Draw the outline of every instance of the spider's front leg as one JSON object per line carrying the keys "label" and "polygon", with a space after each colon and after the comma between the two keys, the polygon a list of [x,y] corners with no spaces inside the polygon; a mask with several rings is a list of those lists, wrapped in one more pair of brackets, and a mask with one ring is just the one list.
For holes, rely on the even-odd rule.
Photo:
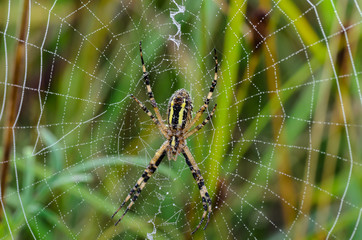
{"label": "spider's front leg", "polygon": [[204,228],[205,230],[210,220],[210,216],[212,211],[212,203],[206,187],[204,183],[204,180],[198,167],[190,151],[186,145],[182,151],[182,153],[185,158],[186,162],[190,169],[194,178],[196,181],[201,195],[204,212],[201,219],[199,223],[195,229],[192,233],[193,234],[199,229],[207,214],[207,220]]}
{"label": "spider's front leg", "polygon": [[156,152],[154,157],[151,160],[148,166],[144,171],[144,172],[135,185],[130,191],[126,198],[117,210],[112,216],[112,218],[116,215],[121,208],[131,199],[131,201],[127,208],[123,214],[115,224],[116,225],[120,222],[132,206],[137,199],[147,182],[152,175],[157,169],[159,165],[164,157],[166,153],[166,149],[168,145],[168,141],[164,142],[160,149]]}

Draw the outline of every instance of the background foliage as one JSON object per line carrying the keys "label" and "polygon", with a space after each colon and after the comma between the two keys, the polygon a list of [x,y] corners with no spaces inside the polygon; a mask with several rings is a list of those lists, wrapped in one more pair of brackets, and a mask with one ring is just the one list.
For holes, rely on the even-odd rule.
{"label": "background foliage", "polygon": [[[360,219],[362,210],[361,115],[361,74],[362,4],[357,1],[263,1],[206,0],[202,1],[153,1],[149,0],[117,1],[25,1],[11,0],[0,2],[0,54],[1,78],[0,87],[2,107],[0,117],[2,166],[8,179],[1,186],[3,190],[0,239],[88,239],[146,239],[188,239],[201,214],[202,208],[197,187],[181,157],[175,162],[164,161],[156,175],[146,187],[137,203],[116,228],[110,217],[138,178],[154,153],[164,141],[154,125],[129,97],[132,92],[150,108],[142,78],[138,47],[139,40],[143,42],[146,63],[156,98],[165,117],[168,99],[175,90],[184,88],[191,92],[194,102],[194,110],[198,109],[207,93],[213,76],[213,48],[217,49],[220,62],[220,78],[211,104],[218,103],[218,108],[212,122],[188,142],[204,176],[213,201],[214,213],[206,231],[199,230],[193,237],[197,239],[275,239],[288,238],[297,239],[350,238],[359,239],[362,235]],[[11,153],[6,160],[7,149]]]}

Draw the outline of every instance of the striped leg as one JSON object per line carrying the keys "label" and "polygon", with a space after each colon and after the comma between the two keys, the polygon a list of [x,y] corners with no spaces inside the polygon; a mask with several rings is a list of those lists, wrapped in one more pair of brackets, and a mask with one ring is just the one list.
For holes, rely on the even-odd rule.
{"label": "striped leg", "polygon": [[162,129],[166,129],[166,127],[163,121],[160,113],[156,102],[154,98],[154,94],[153,93],[150,85],[149,74],[146,70],[146,68],[144,62],[142,50],[141,41],[139,44],[141,61],[142,63],[143,77],[146,84],[147,90],[148,95],[152,106],[156,114],[156,116],[161,125]]}
{"label": "striped leg", "polygon": [[115,224],[116,225],[120,222],[135,202],[149,179],[156,170],[164,157],[166,153],[166,148],[168,144],[167,140],[166,142],[164,142],[160,149],[156,152],[154,157],[151,160],[148,166],[144,171],[144,172],[135,185],[130,191],[126,198],[117,210],[112,216],[112,218],[116,215],[123,206],[131,199],[131,201],[123,214]]}
{"label": "striped leg", "polygon": [[158,119],[154,117],[152,113],[141,103],[143,102],[141,102],[135,97],[131,94],[131,96],[139,105],[142,109],[152,120],[157,126],[161,132],[166,138],[167,136],[166,131],[163,129]]}
{"label": "striped leg", "polygon": [[215,68],[215,71],[214,78],[211,85],[209,92],[206,99],[204,103],[200,108],[193,119],[190,124],[189,124],[185,127],[185,131],[188,131],[199,119],[207,108],[209,104],[211,98],[215,87],[217,83],[217,79],[218,75],[217,70],[218,72],[218,61],[216,53],[216,49],[214,49]]}
{"label": "striped leg", "polygon": [[196,228],[192,233],[193,234],[199,229],[207,214],[207,221],[205,225],[204,230],[205,230],[209,222],[211,213],[212,211],[212,205],[211,200],[206,187],[204,183],[204,180],[196,163],[190,151],[186,145],[182,153],[185,158],[186,162],[190,169],[194,178],[196,181],[201,195],[204,212],[200,221]]}
{"label": "striped leg", "polygon": [[204,127],[212,117],[215,111],[217,105],[216,103],[212,111],[202,123],[197,126],[192,130],[187,133],[186,133],[184,138],[186,139]]}

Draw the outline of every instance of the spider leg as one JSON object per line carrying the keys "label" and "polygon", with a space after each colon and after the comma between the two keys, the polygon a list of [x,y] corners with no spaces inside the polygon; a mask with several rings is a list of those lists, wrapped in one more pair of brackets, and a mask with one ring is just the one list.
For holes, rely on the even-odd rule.
{"label": "spider leg", "polygon": [[152,120],[157,126],[161,132],[166,138],[167,136],[167,135],[164,129],[161,125],[158,119],[154,117],[152,113],[148,110],[146,106],[142,104],[142,102],[140,101],[135,97],[131,94],[131,96],[139,105],[142,109]]}
{"label": "spider leg", "polygon": [[199,229],[204,220],[207,214],[207,220],[204,229],[205,230],[210,220],[210,216],[212,211],[212,205],[211,200],[206,187],[204,183],[204,180],[198,167],[190,151],[186,145],[182,151],[182,153],[185,158],[186,162],[190,169],[194,178],[196,181],[201,195],[204,212],[201,219],[199,223],[195,229],[192,233],[193,234]]}
{"label": "spider leg", "polygon": [[186,139],[204,127],[212,117],[215,111],[217,105],[216,103],[212,111],[202,123],[197,126],[192,130],[186,133],[184,138]]}
{"label": "spider leg", "polygon": [[163,121],[159,110],[156,102],[154,98],[154,95],[150,85],[149,73],[146,70],[146,68],[144,62],[142,49],[141,42],[139,44],[140,51],[140,55],[142,64],[143,77],[147,88],[147,92],[152,106],[156,114],[156,116],[161,126],[165,131],[166,127]]}
{"label": "spider leg", "polygon": [[215,68],[215,71],[214,78],[211,85],[209,92],[206,99],[204,103],[200,108],[193,119],[190,124],[188,124],[185,128],[185,132],[189,130],[199,119],[207,108],[209,104],[211,98],[215,87],[217,83],[218,72],[218,61],[216,53],[216,49],[214,49]]}
{"label": "spider leg", "polygon": [[148,166],[144,171],[142,175],[138,180],[135,185],[130,191],[126,198],[117,210],[112,216],[112,218],[116,215],[123,206],[131,199],[131,201],[123,214],[115,224],[116,225],[120,222],[135,202],[149,179],[156,170],[164,157],[166,153],[166,149],[168,144],[167,140],[166,142],[164,142],[160,149],[156,152],[154,156],[151,160]]}

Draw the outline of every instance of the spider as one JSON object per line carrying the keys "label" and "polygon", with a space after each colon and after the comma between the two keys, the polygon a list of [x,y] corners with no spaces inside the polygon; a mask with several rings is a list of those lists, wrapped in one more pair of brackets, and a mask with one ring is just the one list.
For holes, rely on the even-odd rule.
{"label": "spider", "polygon": [[156,118],[138,99],[132,95],[131,96],[158,127],[163,136],[167,139],[157,151],[147,167],[116,212],[112,215],[112,219],[124,205],[130,200],[130,202],[123,214],[115,224],[116,225],[120,222],[135,202],[149,179],[156,170],[167,153],[169,160],[175,160],[180,153],[184,156],[186,163],[189,167],[192,173],[193,177],[196,181],[201,195],[204,212],[198,225],[192,233],[193,234],[198,230],[207,215],[207,220],[204,228],[205,230],[209,222],[212,209],[211,200],[198,166],[195,160],[186,144],[186,139],[201,129],[212,117],[215,111],[217,104],[214,107],[209,115],[204,119],[202,123],[190,130],[200,118],[206,109],[207,109],[215,87],[217,83],[217,72],[218,64],[216,50],[214,48],[215,68],[215,74],[208,94],[204,103],[200,108],[192,120],[192,113],[193,105],[189,93],[184,89],[177,90],[171,97],[168,104],[167,119],[167,126],[163,121],[150,85],[149,74],[146,70],[143,58],[141,42],[139,43],[140,55],[142,64],[143,76],[146,86],[148,95],[152,106],[156,114]]}

